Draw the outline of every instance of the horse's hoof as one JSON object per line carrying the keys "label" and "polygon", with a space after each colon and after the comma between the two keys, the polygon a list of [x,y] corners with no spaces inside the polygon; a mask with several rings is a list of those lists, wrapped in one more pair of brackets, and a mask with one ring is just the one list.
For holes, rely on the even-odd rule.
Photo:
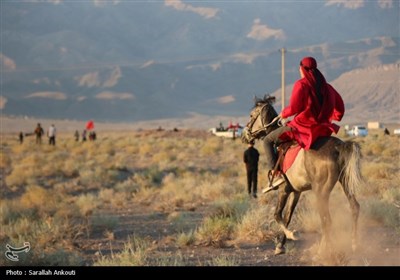
{"label": "horse's hoof", "polygon": [[285,248],[280,246],[278,246],[275,248],[274,255],[286,254],[285,253]]}
{"label": "horse's hoof", "polygon": [[294,230],[294,231],[289,232],[286,237],[291,240],[295,240],[294,241],[299,239],[297,232],[297,231]]}

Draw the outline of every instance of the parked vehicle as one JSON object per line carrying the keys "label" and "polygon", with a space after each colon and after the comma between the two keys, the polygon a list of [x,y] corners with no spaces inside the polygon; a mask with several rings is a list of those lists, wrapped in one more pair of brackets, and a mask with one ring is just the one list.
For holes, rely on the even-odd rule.
{"label": "parked vehicle", "polygon": [[347,135],[352,136],[362,136],[360,137],[367,136],[368,134],[368,130],[365,126],[359,125],[355,125],[351,127],[352,128],[346,131]]}
{"label": "parked vehicle", "polygon": [[230,138],[236,138],[241,136],[242,132],[242,128],[238,128],[236,129],[232,128],[224,130],[221,130],[216,128],[212,128],[208,130],[210,131],[209,132],[219,137]]}

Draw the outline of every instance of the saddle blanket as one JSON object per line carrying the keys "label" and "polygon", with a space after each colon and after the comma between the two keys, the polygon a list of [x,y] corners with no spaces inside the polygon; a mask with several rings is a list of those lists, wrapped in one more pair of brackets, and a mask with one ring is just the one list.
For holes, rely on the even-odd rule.
{"label": "saddle blanket", "polygon": [[297,155],[301,148],[301,146],[299,145],[294,145],[296,146],[291,146],[287,151],[284,158],[281,168],[284,174],[290,168],[294,161]]}

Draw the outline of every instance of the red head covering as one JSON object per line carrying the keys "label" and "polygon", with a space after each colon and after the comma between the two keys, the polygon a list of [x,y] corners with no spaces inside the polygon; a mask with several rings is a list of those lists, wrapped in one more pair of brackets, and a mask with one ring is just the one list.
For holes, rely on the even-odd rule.
{"label": "red head covering", "polygon": [[322,73],[318,70],[317,65],[317,61],[312,57],[304,57],[299,64],[302,69],[306,80],[309,85],[310,84],[312,97],[314,101],[313,109],[314,115],[317,119],[326,118],[331,112],[331,108],[326,108],[332,106],[328,104],[333,100],[329,100],[330,96],[327,96],[327,84],[325,78]]}
{"label": "red head covering", "polygon": [[317,63],[314,57],[306,57],[301,60],[300,65],[302,69],[306,79],[311,87],[315,89],[317,88],[317,83],[319,80],[319,86],[323,87],[326,82],[324,77],[321,72],[317,69]]}
{"label": "red head covering", "polygon": [[307,71],[309,71],[311,69],[315,69],[317,68],[317,64],[316,60],[312,57],[306,57],[301,60],[300,65]]}

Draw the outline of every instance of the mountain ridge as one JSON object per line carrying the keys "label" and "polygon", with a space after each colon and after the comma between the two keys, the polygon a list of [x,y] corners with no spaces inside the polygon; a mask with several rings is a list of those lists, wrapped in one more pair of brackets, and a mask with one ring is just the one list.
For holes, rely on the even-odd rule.
{"label": "mountain ridge", "polygon": [[[1,29],[3,42],[0,57],[2,71],[0,108],[1,114],[51,118],[97,119],[103,121],[138,121],[165,118],[185,118],[193,112],[202,115],[246,115],[252,104],[252,95],[279,91],[281,84],[281,48],[286,45],[285,64],[286,83],[290,85],[298,78],[298,63],[303,56],[314,56],[328,81],[334,81],[356,69],[399,63],[399,32],[392,26],[399,26],[399,17],[394,3],[385,5],[360,1],[364,5],[347,6],[329,1],[314,3],[239,2],[225,3],[221,2],[153,1],[137,3],[120,1],[107,3],[99,1],[77,3],[59,0],[51,2],[2,2],[2,22]],[[366,99],[363,93],[369,91],[370,85],[363,84],[364,74],[350,76],[362,80],[349,90],[346,78],[338,86],[346,92],[350,91],[349,116],[358,117],[353,104],[365,103],[363,109],[396,112],[391,107],[399,94],[397,77],[390,74],[392,86],[388,87],[377,81],[383,95],[392,95],[393,99],[378,98]],[[381,19],[370,26],[371,18]],[[304,17],[309,11],[313,11],[313,17]],[[381,118],[394,119],[386,113]],[[351,97],[360,95],[358,102]]]}

